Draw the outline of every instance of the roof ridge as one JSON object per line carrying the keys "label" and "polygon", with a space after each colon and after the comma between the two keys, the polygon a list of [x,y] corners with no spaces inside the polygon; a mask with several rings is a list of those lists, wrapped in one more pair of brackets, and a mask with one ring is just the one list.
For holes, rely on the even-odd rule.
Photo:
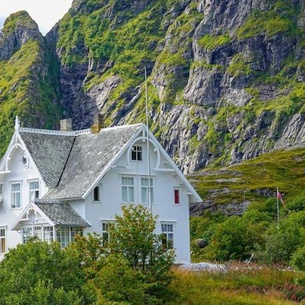
{"label": "roof ridge", "polygon": [[115,126],[105,127],[107,128],[102,128],[100,132],[107,130],[114,129],[121,129],[129,127],[132,127],[144,125],[143,123],[138,123],[134,124],[128,124]]}
{"label": "roof ridge", "polygon": [[[46,129],[30,128],[20,127],[18,130],[19,132],[30,133],[38,134],[53,135],[72,136],[76,136],[86,134],[91,134],[91,128],[74,131],[68,131],[54,130]],[[129,127],[140,126],[144,124],[142,123],[138,123],[136,124],[129,124],[116,126],[112,126],[101,129],[101,131],[104,131],[117,129],[121,129]]]}
{"label": "roof ridge", "polygon": [[75,136],[83,134],[87,134],[91,133],[91,131],[90,129],[86,129],[75,131],[68,131],[52,130],[46,129],[30,128],[26,128],[22,127],[17,131],[27,133],[43,134],[48,135],[54,135],[71,136]]}

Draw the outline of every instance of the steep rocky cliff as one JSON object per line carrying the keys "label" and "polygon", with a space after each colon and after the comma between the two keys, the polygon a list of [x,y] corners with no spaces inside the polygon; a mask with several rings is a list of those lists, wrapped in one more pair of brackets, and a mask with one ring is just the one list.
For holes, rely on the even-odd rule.
{"label": "steep rocky cliff", "polygon": [[2,155],[13,131],[14,117],[18,114],[27,126],[39,127],[44,126],[53,127],[57,125],[60,117],[59,90],[59,85],[55,63],[57,58],[51,56],[47,48],[44,38],[39,31],[37,25],[24,10],[10,16],[5,22],[4,27],[0,35],[0,139],[0,155]]}
{"label": "steep rocky cliff", "polygon": [[[283,148],[304,141],[305,131],[304,119],[305,67],[305,8],[302,0],[230,0],[226,1],[216,0],[125,0],[74,0],[71,9],[46,37],[46,44],[51,56],[56,56],[59,64],[58,74],[54,73],[53,77],[59,76],[60,85],[54,87],[53,97],[50,102],[59,100],[65,116],[73,117],[75,129],[91,126],[93,114],[100,112],[103,116],[105,125],[112,125],[145,121],[144,67],[147,71],[150,123],[152,130],[185,173],[189,173],[206,166],[232,164],[254,157],[271,150]],[[18,43],[11,48],[0,42],[0,58],[7,61],[18,48]]]}

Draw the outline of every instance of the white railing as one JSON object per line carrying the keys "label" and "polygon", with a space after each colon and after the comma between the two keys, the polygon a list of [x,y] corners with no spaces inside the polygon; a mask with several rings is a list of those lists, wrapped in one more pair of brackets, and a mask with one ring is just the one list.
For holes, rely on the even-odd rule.
{"label": "white railing", "polygon": [[20,132],[31,133],[43,134],[48,135],[52,134],[53,135],[74,136],[84,134],[90,134],[91,130],[89,129],[80,130],[76,131],[68,131],[52,130],[42,129],[30,128],[26,128],[22,127],[18,129]]}

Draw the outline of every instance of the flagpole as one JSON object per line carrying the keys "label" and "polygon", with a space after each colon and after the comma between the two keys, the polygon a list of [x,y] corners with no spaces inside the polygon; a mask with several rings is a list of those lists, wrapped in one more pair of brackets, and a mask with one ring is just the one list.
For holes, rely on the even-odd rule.
{"label": "flagpole", "polygon": [[280,220],[279,211],[279,197],[278,199],[279,195],[278,197],[279,193],[278,188],[277,186],[277,191],[276,195],[277,201],[277,228],[279,231],[279,224]]}
{"label": "flagpole", "polygon": [[147,136],[146,140],[147,142],[147,157],[148,175],[148,203],[149,209],[152,215],[152,208],[151,183],[151,179],[150,160],[150,154],[149,135],[149,128],[148,109],[148,97],[147,78],[147,72],[146,67],[144,68],[145,74],[145,100],[146,114]]}

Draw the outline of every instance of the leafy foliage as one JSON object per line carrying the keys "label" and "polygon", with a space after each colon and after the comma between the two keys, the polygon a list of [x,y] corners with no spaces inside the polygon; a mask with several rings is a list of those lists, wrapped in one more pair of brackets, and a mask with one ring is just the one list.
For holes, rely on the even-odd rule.
{"label": "leafy foliage", "polygon": [[84,275],[80,269],[80,261],[68,255],[68,253],[61,250],[58,243],[48,244],[35,239],[24,245],[19,245],[15,248],[10,250],[0,265],[0,279],[1,283],[0,292],[0,304],[68,304],[64,302],[77,305],[81,303],[80,293],[84,280]]}
{"label": "leafy foliage", "polygon": [[174,255],[161,243],[161,237],[154,233],[156,219],[142,206],[124,207],[123,216],[117,216],[116,222],[110,230],[111,241],[109,244],[98,235],[94,234],[87,237],[79,237],[65,249],[60,249],[60,245],[56,242],[49,244],[34,238],[24,245],[18,245],[15,249],[11,249],[0,264],[0,280],[2,284],[0,288],[0,303],[4,305],[61,304],[81,305],[90,304],[128,304],[133,305],[152,304],[161,304],[170,299],[170,293],[169,286],[173,278],[172,267]]}

